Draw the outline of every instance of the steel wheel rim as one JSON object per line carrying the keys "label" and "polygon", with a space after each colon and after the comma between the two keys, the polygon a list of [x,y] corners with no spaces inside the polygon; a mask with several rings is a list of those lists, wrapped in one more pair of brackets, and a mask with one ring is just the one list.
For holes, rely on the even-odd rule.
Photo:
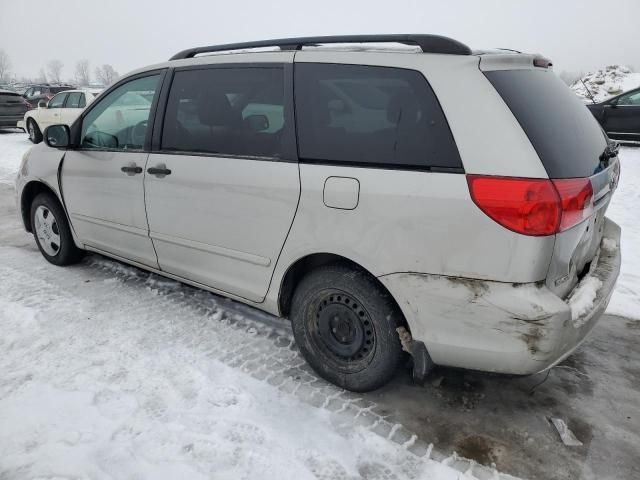
{"label": "steel wheel rim", "polygon": [[333,289],[323,292],[312,306],[312,323],[310,327],[311,340],[323,356],[325,361],[343,373],[352,373],[362,370],[371,362],[376,346],[376,338],[374,326],[368,313],[357,299],[343,291]]}
{"label": "steel wheel rim", "polygon": [[33,140],[35,139],[35,128],[32,121],[31,120],[28,124],[28,128],[29,134],[30,139]]}
{"label": "steel wheel rim", "polygon": [[39,244],[44,252],[48,255],[54,257],[60,252],[61,242],[59,227],[54,215],[46,206],[41,205],[36,208],[34,219],[34,227]]}

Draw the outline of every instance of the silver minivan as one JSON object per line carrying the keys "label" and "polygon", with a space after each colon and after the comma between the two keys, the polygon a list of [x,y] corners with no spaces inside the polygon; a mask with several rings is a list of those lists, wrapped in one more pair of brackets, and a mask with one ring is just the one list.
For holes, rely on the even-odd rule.
{"label": "silver minivan", "polygon": [[512,374],[532,374],[549,368],[571,354],[594,326],[608,304],[620,267],[620,228],[604,216],[619,179],[617,152],[587,109],[553,73],[550,61],[540,56],[500,51],[473,51],[456,40],[430,35],[376,35],[285,39],[188,49],[164,63],[134,71],[113,84],[71,126],[53,125],[44,132],[45,142],[32,148],[24,157],[17,180],[17,200],[24,224],[48,262],[62,266],[78,261],[83,251],[95,252],[211,291],[290,319],[297,344],[310,365],[325,379],[355,392],[375,389],[390,379],[407,353],[412,356],[414,376],[420,380],[436,365]]}

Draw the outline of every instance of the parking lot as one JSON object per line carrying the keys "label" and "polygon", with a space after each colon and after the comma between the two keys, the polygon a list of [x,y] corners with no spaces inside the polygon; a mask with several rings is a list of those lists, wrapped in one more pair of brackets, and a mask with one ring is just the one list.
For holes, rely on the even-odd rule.
{"label": "parking lot", "polygon": [[[110,473],[118,477],[138,470],[129,465],[128,447],[151,465],[175,468],[183,461],[200,469],[234,463],[212,451],[220,447],[228,455],[250,455],[239,462],[248,473],[259,471],[258,455],[269,455],[269,430],[247,418],[243,428],[228,428],[236,434],[235,450],[209,436],[209,444],[193,432],[206,432],[205,422],[185,420],[191,414],[197,414],[202,401],[215,411],[222,404],[245,401],[256,380],[267,405],[251,405],[284,423],[290,414],[304,428],[300,415],[278,411],[301,400],[306,415],[324,417],[338,432],[335,442],[361,440],[368,448],[352,447],[357,461],[350,466],[345,457],[324,457],[316,453],[323,448],[313,444],[316,454],[297,460],[321,478],[418,478],[443,463],[456,475],[433,478],[491,478],[493,466],[502,473],[530,479],[639,479],[640,420],[637,407],[640,390],[639,320],[617,315],[605,315],[591,336],[574,355],[548,373],[518,378],[438,368],[423,386],[414,385],[406,371],[380,391],[356,396],[340,391],[319,380],[299,358],[286,323],[245,306],[91,254],[78,267],[62,269],[45,264],[30,235],[21,228],[10,183],[20,158],[11,159],[29,147],[24,134],[4,133],[0,135],[0,150],[13,153],[0,161],[0,280],[5,310],[0,327],[10,335],[2,341],[4,356],[0,381],[0,417],[5,421],[18,401],[39,403],[37,396],[56,390],[87,394],[99,413],[94,419],[78,397],[51,395],[52,405],[29,426],[41,435],[36,441],[12,423],[12,435],[0,435],[5,458],[0,460],[0,478],[24,478],[20,471],[43,476],[64,475],[63,460],[43,462],[60,468],[29,470],[33,452],[65,456],[68,445],[75,446],[73,461],[95,461],[104,469],[116,458],[119,470]],[[549,419],[563,419],[583,446],[565,447]],[[638,171],[639,149],[622,151],[622,171],[631,177]],[[64,406],[54,403],[63,398],[78,401],[80,414],[73,420]],[[340,429],[364,426],[368,436],[354,437]],[[381,465],[372,460],[373,455],[390,455]],[[623,252],[633,260],[633,248],[623,244]],[[628,287],[629,272],[623,273],[623,287]],[[628,295],[616,305],[630,305]],[[104,418],[118,420],[104,428]],[[629,180],[620,189],[636,188]],[[421,460],[429,456],[436,461],[432,465]],[[106,446],[123,445],[122,451]],[[390,441],[393,447],[376,444]],[[617,198],[630,198],[621,191]]]}

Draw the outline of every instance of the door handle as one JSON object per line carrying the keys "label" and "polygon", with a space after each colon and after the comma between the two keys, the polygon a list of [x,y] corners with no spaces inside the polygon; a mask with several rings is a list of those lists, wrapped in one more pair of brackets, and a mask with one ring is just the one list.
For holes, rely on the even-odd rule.
{"label": "door handle", "polygon": [[143,170],[142,167],[133,164],[121,167],[121,171],[125,173],[130,176],[142,173]]}
{"label": "door handle", "polygon": [[154,167],[148,168],[147,171],[150,174],[157,176],[158,178],[162,178],[167,175],[169,175],[172,173],[170,169],[167,169],[165,164],[159,164]]}

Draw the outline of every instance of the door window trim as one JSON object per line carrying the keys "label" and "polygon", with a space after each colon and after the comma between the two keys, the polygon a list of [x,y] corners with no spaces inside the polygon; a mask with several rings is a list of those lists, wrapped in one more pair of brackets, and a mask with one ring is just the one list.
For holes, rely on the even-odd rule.
{"label": "door window trim", "polygon": [[123,85],[132,81],[151,76],[159,75],[158,83],[150,109],[148,125],[154,126],[160,92],[164,86],[167,75],[168,68],[161,68],[138,73],[121,79],[106,90],[100,94],[100,98],[90,103],[82,112],[74,122],[71,127],[71,137],[78,146],[74,148],[75,151],[98,152],[137,153],[149,153],[151,149],[152,128],[147,128],[144,144],[142,149],[135,149],[124,150],[120,149],[100,148],[85,149],[80,146],[80,138],[83,120],[96,106],[100,104],[100,100],[104,98],[113,91]]}
{"label": "door window trim", "polygon": [[[166,80],[163,84],[153,125],[153,132],[150,149],[151,153],[167,155],[190,156],[240,159],[294,163],[298,163],[297,148],[297,140],[293,102],[293,62],[241,62],[237,63],[225,63],[202,65],[192,65],[170,68],[166,76]],[[161,146],[161,142],[169,96],[176,72],[196,70],[227,69],[246,69],[248,68],[266,68],[283,70],[284,106],[284,123],[285,127],[282,138],[282,157],[257,156],[222,153],[192,152],[185,151],[163,150]]]}

